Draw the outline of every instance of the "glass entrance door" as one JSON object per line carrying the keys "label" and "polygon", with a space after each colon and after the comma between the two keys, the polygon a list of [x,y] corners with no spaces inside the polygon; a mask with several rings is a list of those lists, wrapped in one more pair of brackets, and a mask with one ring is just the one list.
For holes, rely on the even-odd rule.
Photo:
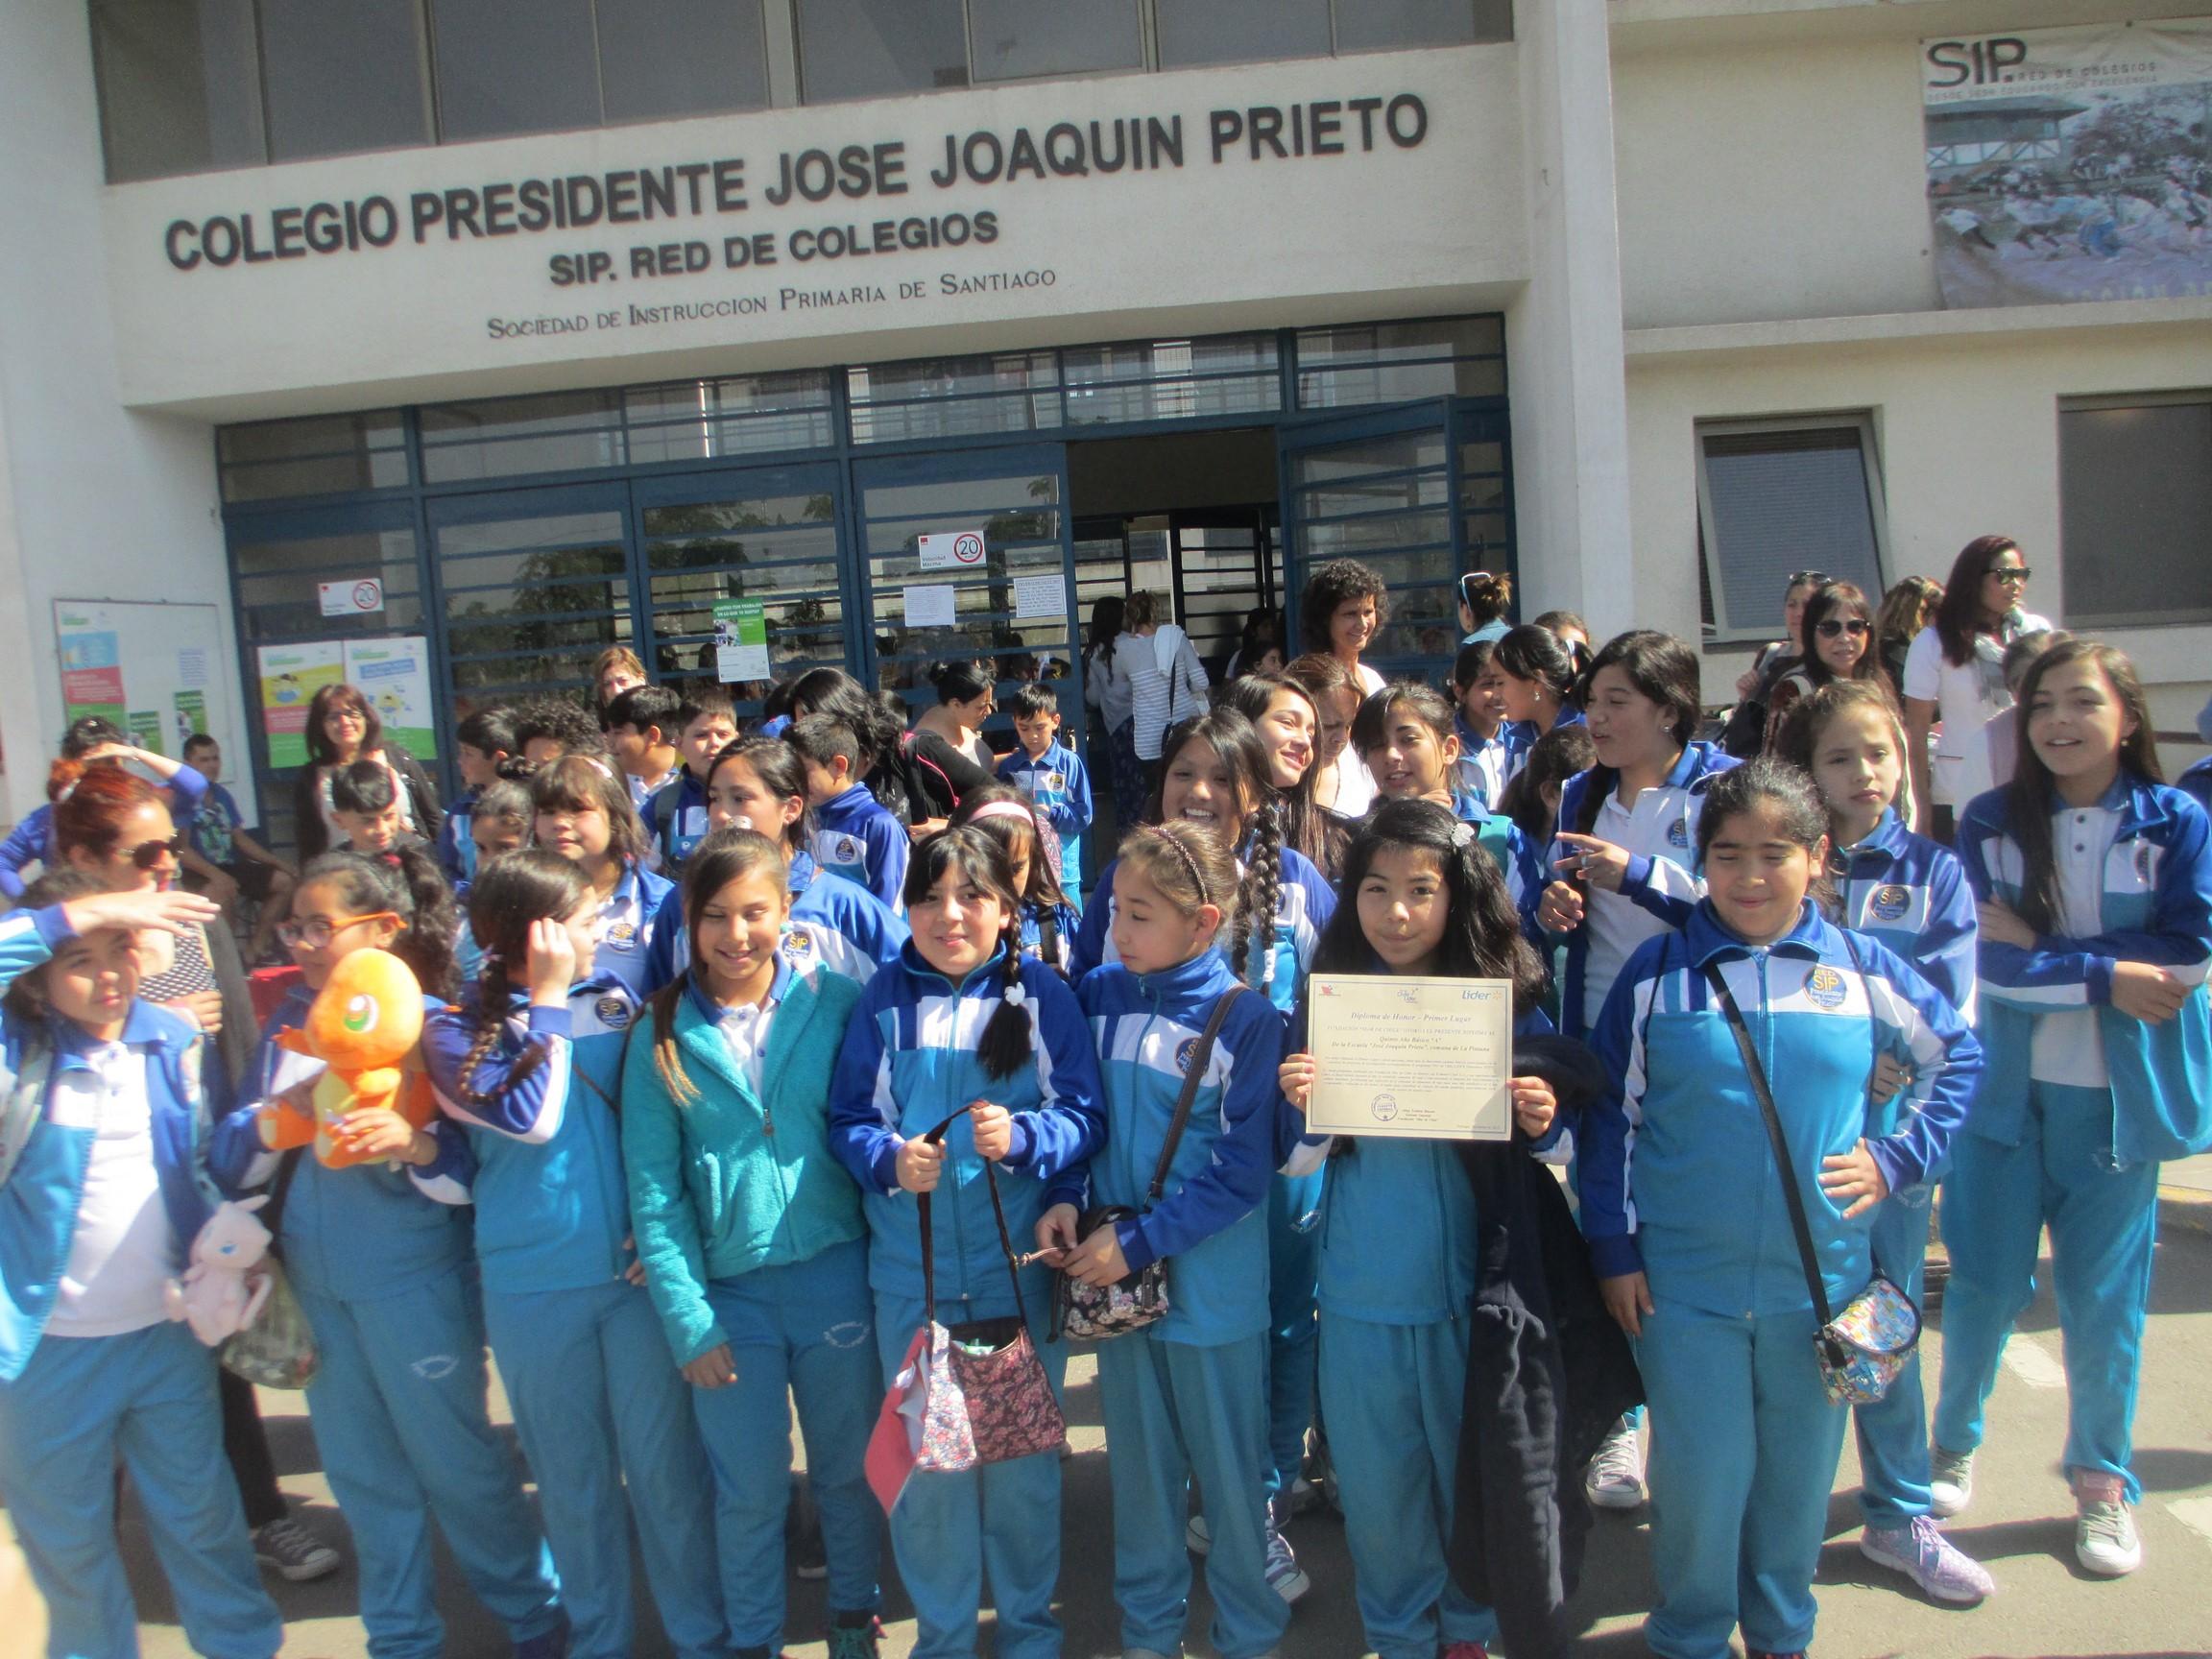
{"label": "glass entrance door", "polygon": [[[926,706],[936,699],[928,675],[935,664],[963,657],[991,661],[1002,690],[1024,679],[1058,680],[1065,731],[1079,732],[1083,706],[1064,447],[1056,444],[863,460],[854,466],[864,604],[854,614],[865,631],[863,679],[899,692],[911,706]],[[950,568],[923,568],[920,537],[965,532],[981,537],[980,554],[962,553]],[[1013,742],[1006,718],[994,721],[993,741],[1002,750]]]}
{"label": "glass entrance door", "polygon": [[1283,427],[1280,441],[1290,559],[1286,587],[1293,639],[1300,625],[1295,606],[1313,567],[1336,558],[1354,558],[1375,569],[1387,586],[1390,616],[1363,660],[1389,677],[1419,677],[1433,682],[1449,671],[1457,647],[1456,585],[1464,548],[1455,498],[1454,410],[1447,401]]}

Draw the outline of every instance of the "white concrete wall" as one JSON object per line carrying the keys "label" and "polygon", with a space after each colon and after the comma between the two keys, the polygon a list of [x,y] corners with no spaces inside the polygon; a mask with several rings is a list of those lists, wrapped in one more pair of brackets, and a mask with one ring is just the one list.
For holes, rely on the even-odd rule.
{"label": "white concrete wall", "polygon": [[[55,598],[214,601],[225,618],[221,670],[238,697],[226,554],[219,519],[210,427],[199,421],[129,413],[123,408],[103,237],[101,156],[86,15],[82,0],[11,0],[0,12],[0,217],[12,230],[0,241],[0,732],[10,762],[1,817],[12,819],[42,802],[45,768],[63,722],[52,607]],[[252,812],[252,789],[236,782],[242,807]]]}
{"label": "white concrete wall", "polygon": [[[2018,539],[2035,573],[2027,605],[2063,624],[2057,403],[2071,395],[2212,387],[2212,327],[2186,322],[1757,349],[1702,349],[1697,337],[1632,336],[1628,362],[1629,448],[1640,621],[1695,638],[1699,628],[1694,422],[1709,419],[1868,409],[1874,416],[1885,491],[1892,580],[1916,572],[1943,580],[1960,547],[1980,533],[2003,533]],[[2153,691],[2160,727],[2188,731],[2212,685],[2212,631],[2197,625],[2104,631],[2136,658]],[[1742,655],[1717,652],[1708,657],[1708,698],[1723,700]]]}

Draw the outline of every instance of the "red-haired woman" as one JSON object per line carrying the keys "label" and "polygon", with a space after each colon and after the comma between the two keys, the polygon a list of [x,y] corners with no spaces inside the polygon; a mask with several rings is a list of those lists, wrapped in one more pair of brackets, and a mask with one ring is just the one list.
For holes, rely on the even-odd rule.
{"label": "red-haired woman", "polygon": [[379,715],[361,690],[346,683],[318,689],[309,707],[305,733],[311,762],[295,779],[294,836],[301,864],[344,841],[332,816],[331,779],[339,771],[360,759],[379,760],[393,772],[403,830],[435,842],[445,823],[435,785],[420,762],[400,745],[385,737]]}
{"label": "red-haired woman", "polygon": [[[160,891],[175,885],[181,839],[162,792],[118,766],[91,765],[54,808],[54,835],[62,866],[90,875],[108,892]],[[140,936],[140,1000],[170,1007],[195,1020],[207,1034],[201,1056],[212,1120],[219,1120],[230,1105],[230,1088],[253,1053],[256,1035],[243,964],[228,929],[192,925],[174,934],[149,930]],[[288,1516],[250,1386],[226,1370],[220,1374],[225,1441],[258,1558],[295,1581],[319,1577],[338,1569],[340,1556]]]}

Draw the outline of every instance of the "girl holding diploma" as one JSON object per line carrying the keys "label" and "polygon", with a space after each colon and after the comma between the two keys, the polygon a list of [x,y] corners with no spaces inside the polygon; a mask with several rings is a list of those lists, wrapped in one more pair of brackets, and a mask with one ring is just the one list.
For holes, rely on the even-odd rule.
{"label": "girl holding diploma", "polygon": [[[1341,1145],[1332,1165],[1321,1233],[1319,1382],[1367,1643],[1381,1659],[1470,1659],[1499,1636],[1496,1618],[1452,1584],[1446,1563],[1477,1273],[1475,1195],[1450,1141],[1373,1137]],[[1495,864],[1481,854],[1473,829],[1433,802],[1389,801],[1357,835],[1346,859],[1343,904],[1322,936],[1315,972],[1509,980],[1518,1035],[1551,1030],[1538,1006],[1545,978]],[[1550,1140],[1556,1106],[1551,1084],[1534,1076],[1511,1080],[1515,1125],[1533,1142]],[[1300,1050],[1283,1062],[1280,1084],[1291,1107],[1304,1113],[1318,1074],[1314,1055]],[[1289,1168],[1317,1167],[1335,1143],[1324,1135],[1300,1140]],[[1303,1012],[1292,1041],[1303,1049]]]}
{"label": "girl holding diploma", "polygon": [[[1797,1189],[1828,1304],[1840,1310],[1871,1283],[1873,1214],[1888,1193],[1921,1183],[1940,1164],[1981,1075],[1982,1049],[1944,997],[1879,942],[1832,927],[1813,903],[1828,850],[1827,811],[1797,769],[1760,758],[1716,779],[1706,800],[1696,845],[1708,890],[1683,928],[1645,942],[1621,974],[1599,1018],[1595,1046],[1614,1083],[1578,1124],[1582,1222],[1607,1305],[1637,1346],[1653,1425],[1654,1569],[1660,1595],[1645,1632],[1659,1659],[1724,1659],[1740,1623],[1749,1657],[1804,1653],[1817,1612],[1811,1590],[1848,1412],[1828,1400],[1815,1348],[1815,1313],[1782,1182]],[[1919,1110],[1888,1134],[1867,1088],[1880,1052],[1911,1066]],[[1777,1166],[1758,1090],[1725,1011],[1740,1009],[1790,1150],[1789,1167]]]}

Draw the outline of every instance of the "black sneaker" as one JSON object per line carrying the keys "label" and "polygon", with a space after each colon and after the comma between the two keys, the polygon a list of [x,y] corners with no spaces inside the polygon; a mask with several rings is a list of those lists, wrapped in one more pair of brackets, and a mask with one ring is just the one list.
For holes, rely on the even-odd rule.
{"label": "black sneaker", "polygon": [[285,1516],[253,1530],[251,1536],[257,1564],[276,1572],[289,1582],[306,1582],[336,1573],[343,1561],[337,1550],[319,1540],[296,1520]]}

